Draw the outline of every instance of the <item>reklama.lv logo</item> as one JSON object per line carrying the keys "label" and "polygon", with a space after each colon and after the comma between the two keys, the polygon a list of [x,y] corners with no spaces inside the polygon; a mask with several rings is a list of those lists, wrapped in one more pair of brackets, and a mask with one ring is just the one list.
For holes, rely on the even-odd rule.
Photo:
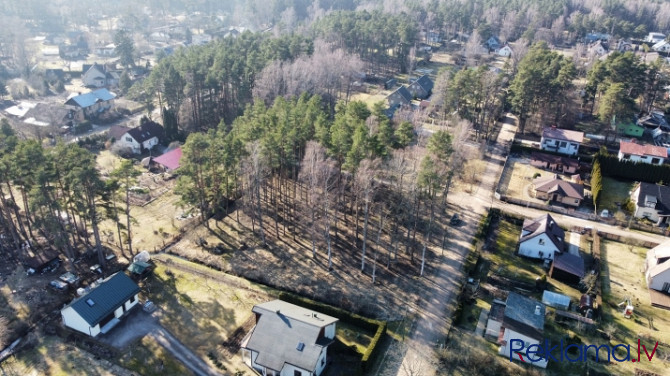
{"label": "reklama.lv logo", "polygon": [[[509,358],[511,362],[515,358],[515,353],[521,361],[525,362],[529,361],[532,363],[548,360],[552,360],[557,362],[566,360],[570,362],[585,362],[587,359],[587,353],[589,349],[593,349],[596,363],[601,358],[602,350],[607,352],[607,360],[611,361],[612,357],[616,362],[626,362],[624,361],[638,362],[642,361],[640,356],[643,351],[649,361],[653,359],[658,346],[658,340],[650,354],[649,354],[645,345],[641,344],[640,338],[637,342],[637,358],[631,358],[631,345],[635,351],[634,345],[621,344],[613,345],[584,345],[572,344],[565,346],[563,340],[558,344],[552,347],[550,341],[545,339],[544,346],[541,344],[532,344],[526,347],[524,341],[520,339],[511,339],[509,349],[510,349]],[[622,358],[618,357],[618,349],[624,349],[627,355]]]}

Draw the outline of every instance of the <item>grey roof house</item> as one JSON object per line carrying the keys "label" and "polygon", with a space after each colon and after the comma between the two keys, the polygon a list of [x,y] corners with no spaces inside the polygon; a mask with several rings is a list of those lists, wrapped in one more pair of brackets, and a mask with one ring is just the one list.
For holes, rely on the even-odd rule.
{"label": "grey roof house", "polygon": [[631,200],[635,205],[635,211],[634,216],[637,218],[645,218],[659,225],[665,223],[670,223],[670,187],[664,185],[642,182],[632,191]]}
{"label": "grey roof house", "polygon": [[[501,346],[499,350],[499,355],[510,356],[511,348],[518,349],[519,345],[512,346],[511,340],[522,340],[524,349],[517,352],[524,353],[527,348],[532,345],[541,343],[543,339],[544,328],[546,309],[545,305],[540,302],[511,291],[506,301],[498,342]],[[546,368],[548,362],[545,358],[544,360],[531,362],[531,364],[542,368]],[[520,359],[514,354],[512,354],[512,359]]]}
{"label": "grey roof house", "polygon": [[278,376],[282,375],[299,376],[320,376],[327,364],[327,348],[334,341],[336,323],[339,319],[279,300],[275,300],[254,306],[252,310],[256,316],[256,324],[241,344],[243,361],[251,368],[266,376]]}
{"label": "grey roof house", "polygon": [[105,280],[89,292],[74,300],[60,311],[65,326],[95,338],[99,334],[104,334],[111,330],[138,302],[138,294],[140,290],[137,284],[121,271]]}
{"label": "grey roof house", "polygon": [[424,75],[413,81],[412,81],[408,88],[408,90],[412,96],[417,98],[424,99],[430,96],[434,85],[432,80],[426,75]]}
{"label": "grey roof house", "polygon": [[389,108],[394,109],[397,107],[404,105],[409,105],[412,99],[412,95],[405,86],[401,86],[389,95],[387,97]]}

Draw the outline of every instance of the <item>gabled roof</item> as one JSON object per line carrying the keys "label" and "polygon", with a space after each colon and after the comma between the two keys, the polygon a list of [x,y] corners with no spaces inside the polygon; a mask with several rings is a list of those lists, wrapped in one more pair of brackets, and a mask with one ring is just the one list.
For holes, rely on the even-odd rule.
{"label": "gabled roof", "polygon": [[651,183],[641,182],[639,188],[639,194],[637,204],[639,206],[644,206],[644,202],[647,197],[656,199],[655,209],[659,215],[670,215],[670,187]]}
{"label": "gabled roof", "polygon": [[563,196],[582,200],[583,198],[584,187],[580,185],[562,180],[557,175],[547,178],[541,177],[534,180],[533,183],[535,190],[539,192],[550,193],[557,193]]}
{"label": "gabled roof", "polygon": [[575,168],[579,168],[579,161],[575,159],[544,153],[534,152],[531,155],[531,161],[537,161],[552,164],[559,164],[570,167]]}
{"label": "gabled roof", "polygon": [[96,71],[103,75],[107,72],[106,68],[102,65],[97,63],[95,63],[91,65],[89,64],[83,64],[82,66],[82,70],[83,74],[87,74],[90,70],[93,74]]}
{"label": "gabled roof", "polygon": [[131,129],[126,133],[128,134],[139,143],[142,143],[154,137],[162,138],[164,132],[163,127],[159,124],[152,121],[148,121],[137,127]]}
{"label": "gabled roof", "polygon": [[176,148],[167,152],[156,158],[154,158],[154,162],[158,163],[162,165],[171,170],[174,170],[180,167],[180,160],[182,156],[182,150],[180,146]]}
{"label": "gabled roof", "polygon": [[405,86],[400,86],[400,87],[390,94],[387,98],[391,97],[392,96],[397,93],[398,94],[409,103],[412,99],[412,95],[411,94]]}
{"label": "gabled roof", "polygon": [[428,75],[423,75],[416,80],[413,82],[415,82],[424,89],[426,93],[430,93],[434,86],[433,82]]}
{"label": "gabled roof", "polygon": [[116,95],[103,88],[84,94],[77,95],[70,98],[66,101],[65,105],[71,105],[83,108],[89,107],[99,102],[108,101],[114,99]]}
{"label": "gabled roof", "polygon": [[560,254],[556,254],[554,258],[553,264],[553,268],[557,269],[578,277],[581,278],[584,276],[584,260],[579,256],[568,253],[564,253]]}
{"label": "gabled roof", "polygon": [[649,156],[654,157],[667,158],[667,150],[665,147],[646,144],[642,145],[637,143],[624,141],[622,140],[620,143],[620,152],[625,154],[629,154],[641,156]]}
{"label": "gabled roof", "polygon": [[543,130],[542,138],[554,139],[567,141],[581,143],[583,142],[584,132],[562,129],[554,127],[545,127]]}
{"label": "gabled roof", "polygon": [[670,258],[670,240],[667,240],[653,248],[647,251],[656,259],[666,258]]}
{"label": "gabled roof", "polygon": [[[559,251],[565,250],[564,244],[565,234],[563,230],[548,213],[535,219],[525,219],[522,227],[522,234],[520,239],[520,243],[524,242],[542,234],[546,234]],[[524,237],[523,232],[529,232]]]}
{"label": "gabled roof", "polygon": [[98,324],[104,318],[108,315],[113,312],[125,302],[140,291],[138,285],[122,272],[118,272],[104,281],[97,287],[88,293],[73,301],[69,306],[76,312],[92,327]]}
{"label": "gabled roof", "polygon": [[322,328],[338,321],[336,318],[279,300],[275,300],[257,305],[253,308],[253,312],[260,314],[257,323],[250,336],[245,348],[258,352],[255,363],[280,372],[286,362],[290,364],[309,371],[315,371],[318,360],[323,350],[331,341],[325,337],[319,338]]}
{"label": "gabled roof", "polygon": [[130,128],[120,125],[114,125],[109,128],[108,132],[108,136],[111,140],[112,138],[116,141],[118,140],[132,128]]}
{"label": "gabled roof", "polygon": [[[536,300],[524,296],[511,291],[507,298],[503,321],[503,326],[522,334],[528,335],[533,338],[539,338],[543,333],[546,309],[544,304]],[[537,307],[539,307],[539,312],[536,314]]]}

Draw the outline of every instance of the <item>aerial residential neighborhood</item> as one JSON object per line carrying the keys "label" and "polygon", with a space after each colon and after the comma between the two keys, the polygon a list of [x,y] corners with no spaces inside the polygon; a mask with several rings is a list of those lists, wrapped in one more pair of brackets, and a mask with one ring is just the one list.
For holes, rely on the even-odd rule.
{"label": "aerial residential neighborhood", "polygon": [[0,274],[0,372],[4,375],[196,375],[271,376],[606,375],[665,376],[670,368],[670,171],[670,6],[660,1],[480,1],[258,1],[85,2],[0,0]]}

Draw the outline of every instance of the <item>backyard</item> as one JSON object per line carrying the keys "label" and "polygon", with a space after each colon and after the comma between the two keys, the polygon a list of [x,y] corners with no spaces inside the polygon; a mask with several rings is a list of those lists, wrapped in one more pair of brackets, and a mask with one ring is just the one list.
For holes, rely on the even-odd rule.
{"label": "backyard", "polygon": [[602,182],[603,187],[601,191],[599,206],[598,210],[607,209],[613,213],[619,210],[624,203],[630,198],[630,191],[632,191],[635,183],[627,181],[622,181],[608,177],[603,177]]}
{"label": "backyard", "polygon": [[501,187],[501,193],[511,197],[524,200],[528,200],[540,203],[544,203],[544,201],[533,198],[529,193],[530,186],[533,180],[538,177],[548,177],[554,174],[554,173],[537,168],[531,165],[529,157],[525,156],[516,158],[508,158],[507,166],[504,168]]}
{"label": "backyard", "polygon": [[[651,306],[649,293],[644,278],[643,267],[647,249],[622,243],[607,241],[601,242],[602,258],[607,261],[603,263],[603,322],[615,324],[614,342],[621,343],[636,343],[639,337],[643,342],[650,343],[659,342],[658,359],[654,358],[653,362],[644,362],[645,367],[662,374],[667,371],[667,362],[670,358],[670,316],[666,310]],[[622,312],[623,308],[617,305],[629,298],[634,308],[633,316],[629,319],[624,318]],[[665,364],[660,360],[665,357]]]}

